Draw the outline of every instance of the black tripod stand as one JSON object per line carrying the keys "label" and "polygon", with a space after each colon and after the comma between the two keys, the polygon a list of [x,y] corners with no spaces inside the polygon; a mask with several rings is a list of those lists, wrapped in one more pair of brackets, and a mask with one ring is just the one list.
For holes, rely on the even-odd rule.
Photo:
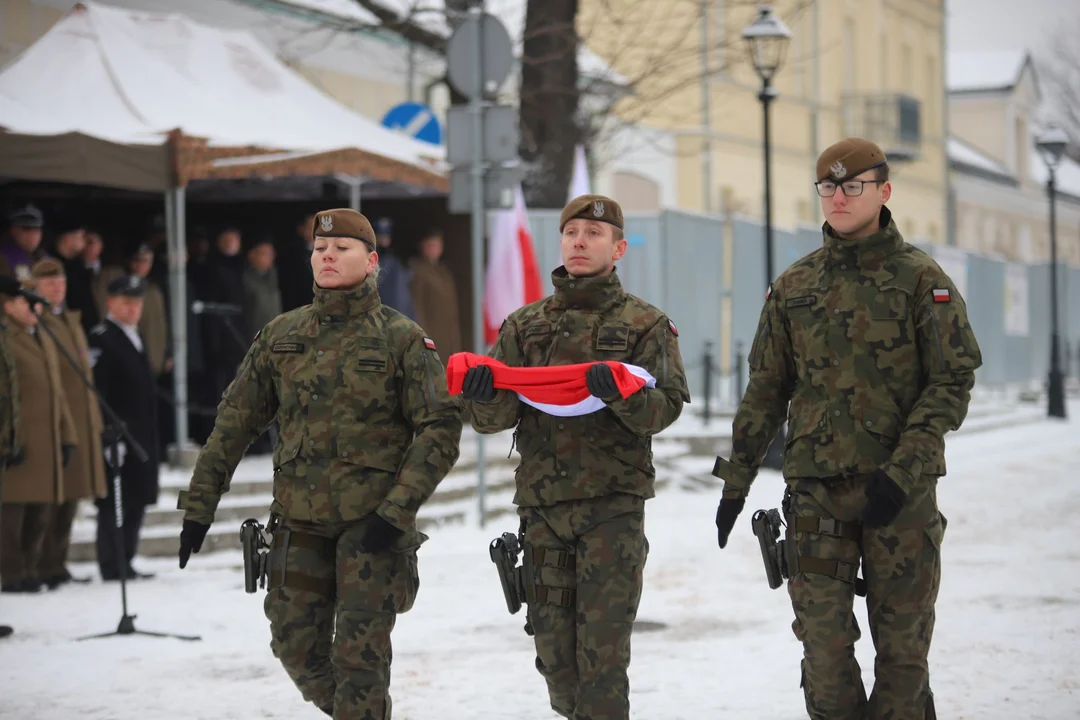
{"label": "black tripod stand", "polygon": [[[124,423],[112,408],[104,399],[93,383],[86,377],[80,364],[69,354],[48,324],[47,318],[43,318],[36,324],[50,336],[58,350],[75,371],[86,387],[92,391],[115,432],[110,433],[109,452],[112,484],[114,493],[115,535],[118,557],[122,559],[126,559],[126,549],[123,534],[123,520],[121,474],[122,461],[120,456],[119,447],[121,440],[125,441],[141,462],[146,462],[149,458],[147,452],[132,436]],[[128,613],[126,588],[127,570],[126,565],[120,573],[122,608],[122,616],[116,631],[79,638],[81,640],[121,635],[137,634],[160,637],[172,637],[185,640],[200,640],[200,636],[188,636],[137,630],[134,625],[135,616]]]}

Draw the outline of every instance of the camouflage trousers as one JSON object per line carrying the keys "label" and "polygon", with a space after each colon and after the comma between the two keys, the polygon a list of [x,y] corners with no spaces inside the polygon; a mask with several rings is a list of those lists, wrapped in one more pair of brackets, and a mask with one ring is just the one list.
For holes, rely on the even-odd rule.
{"label": "camouflage trousers", "polygon": [[642,589],[643,571],[648,551],[643,522],[644,498],[624,494],[591,499],[565,502],[549,507],[525,507],[518,509],[524,525],[524,572],[528,601],[528,619],[534,633],[537,668],[546,681],[552,709],[570,720],[627,720],[629,716],[629,684],[627,672],[630,662],[631,636]]}
{"label": "camouflage trousers", "polygon": [[366,519],[355,523],[321,524],[287,520],[275,533],[271,552],[267,595],[263,606],[271,628],[271,648],[305,698],[338,720],[387,720],[391,719],[390,670],[392,657],[391,633],[398,615],[412,608],[419,586],[416,549],[427,537],[414,530],[405,534],[395,547],[381,555],[368,553],[359,544],[367,524]]}
{"label": "camouflage trousers", "polygon": [[[808,479],[790,481],[785,504],[790,564],[792,548],[798,554],[798,572],[794,572],[788,586],[795,614],[793,633],[803,643],[802,682],[808,714],[812,720],[935,720],[927,659],[935,621],[935,606],[940,580],[940,547],[947,522],[936,506],[936,477],[924,476],[893,525],[879,528],[864,527],[857,520],[865,501],[866,477],[827,481]],[[868,617],[876,653],[874,689],[868,701],[853,648],[861,634],[853,612],[854,580],[860,565],[865,579]]]}

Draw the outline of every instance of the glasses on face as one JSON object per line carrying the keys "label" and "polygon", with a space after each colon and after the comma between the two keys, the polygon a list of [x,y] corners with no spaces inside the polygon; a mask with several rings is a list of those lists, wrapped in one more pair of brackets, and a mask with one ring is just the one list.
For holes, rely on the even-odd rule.
{"label": "glasses on face", "polygon": [[818,195],[823,198],[834,197],[838,186],[846,197],[856,197],[863,194],[865,185],[870,184],[878,185],[880,182],[876,180],[864,181],[853,180],[846,181],[838,185],[830,181],[823,181],[815,183]]}

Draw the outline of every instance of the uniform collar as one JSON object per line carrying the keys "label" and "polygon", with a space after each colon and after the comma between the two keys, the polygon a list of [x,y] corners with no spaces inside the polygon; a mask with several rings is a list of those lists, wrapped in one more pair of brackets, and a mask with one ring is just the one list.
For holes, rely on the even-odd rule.
{"label": "uniform collar", "polygon": [[555,302],[565,307],[587,309],[602,309],[619,299],[624,293],[621,283],[615,270],[605,276],[582,278],[574,278],[569,276],[563,265],[552,272],[551,278],[555,289]]}
{"label": "uniform collar", "polygon": [[336,320],[364,315],[381,306],[382,302],[374,280],[369,276],[359,286],[349,289],[329,289],[321,288],[317,283],[313,284],[314,295],[313,308],[319,316]]}
{"label": "uniform collar", "polygon": [[891,211],[886,207],[882,207],[879,230],[869,237],[858,239],[843,239],[836,236],[827,222],[823,225],[824,246],[830,259],[837,262],[852,262],[861,267],[877,264],[901,248],[904,240],[891,216]]}

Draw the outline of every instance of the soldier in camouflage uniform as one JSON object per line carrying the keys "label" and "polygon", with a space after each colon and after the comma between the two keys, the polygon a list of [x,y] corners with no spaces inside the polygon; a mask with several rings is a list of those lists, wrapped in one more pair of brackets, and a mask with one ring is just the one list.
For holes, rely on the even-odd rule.
{"label": "soldier in camouflage uniform", "polygon": [[462,409],[447,393],[444,368],[433,344],[415,323],[381,303],[375,282],[378,268],[374,233],[366,218],[353,210],[341,209],[317,213],[313,229],[314,303],[278,316],[258,334],[219,406],[215,428],[198,458],[189,490],[180,494],[179,507],[185,510],[180,552],[180,568],[200,549],[221,497],[247,447],[276,416],[281,432],[274,454],[273,516],[283,519],[273,538],[265,611],[271,625],[271,648],[307,700],[338,720],[385,720],[391,718],[390,682],[391,632],[397,615],[411,609],[418,590],[417,549],[426,538],[415,526],[416,513],[458,459]]}
{"label": "soldier in camouflage uniform", "polygon": [[[7,467],[14,460],[19,460],[22,453],[22,443],[20,433],[20,397],[18,377],[7,324],[6,317],[0,312],[0,488]],[[6,277],[0,277],[0,292],[7,296],[14,296],[18,291],[20,283]],[[0,625],[0,638],[8,637],[14,632],[10,626]]]}
{"label": "soldier in camouflage uniform", "polygon": [[[940,547],[947,522],[936,505],[936,481],[945,474],[944,436],[964,421],[981,353],[968,322],[965,304],[947,274],[927,255],[904,241],[884,204],[891,195],[886,157],[875,144],[851,137],[827,149],[818,159],[816,184],[826,218],[823,247],[790,266],[770,287],[751,352],[749,384],[733,424],[733,447],[730,460],[718,458],[714,474],[725,481],[716,519],[720,548],[724,546],[767,449],[786,415],[789,426],[783,470],[787,487],[784,504],[791,576],[788,587],[795,613],[794,634],[803,643],[802,682],[808,715],[815,720],[931,720],[935,715],[927,662],[940,577]],[[877,653],[874,690],[868,702],[853,648],[860,635],[852,609],[860,563],[863,572],[871,633]]]}
{"label": "soldier in camouflage uniform", "polygon": [[521,367],[550,366],[601,361],[621,361],[644,368],[656,378],[656,388],[645,387],[624,400],[615,385],[610,366],[597,362],[586,371],[588,391],[605,402],[602,410],[578,417],[556,417],[523,403],[514,393],[494,389],[491,371],[485,366],[469,369],[462,385],[475,429],[484,434],[513,428],[522,463],[517,467],[515,499],[523,525],[529,624],[535,636],[536,666],[547,682],[552,709],[571,720],[625,720],[629,717],[628,678],[631,633],[638,606],[648,546],[643,527],[644,501],[654,495],[651,438],[674,422],[689,399],[675,326],[661,311],[624,291],[613,266],[626,250],[621,209],[614,200],[588,194],[571,201],[562,212],[560,223],[563,266],[552,273],[555,295],[521,308],[506,319],[491,355],[507,365]]}

